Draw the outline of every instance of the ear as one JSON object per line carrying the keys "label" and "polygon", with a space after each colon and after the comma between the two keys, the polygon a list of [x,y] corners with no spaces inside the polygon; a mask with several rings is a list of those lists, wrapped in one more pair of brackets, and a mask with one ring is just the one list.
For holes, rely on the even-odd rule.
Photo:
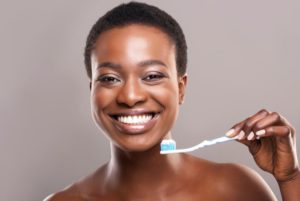
{"label": "ear", "polygon": [[179,96],[179,104],[183,104],[184,100],[185,91],[187,83],[187,74],[183,74],[185,75],[179,77],[178,80]]}

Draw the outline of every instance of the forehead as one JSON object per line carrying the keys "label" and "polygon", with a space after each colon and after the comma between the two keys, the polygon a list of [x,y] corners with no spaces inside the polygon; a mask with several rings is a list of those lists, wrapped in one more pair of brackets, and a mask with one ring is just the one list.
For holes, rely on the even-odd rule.
{"label": "forehead", "polygon": [[136,60],[157,59],[164,60],[173,59],[175,62],[175,46],[168,35],[156,27],[144,25],[135,24],[125,26],[113,28],[100,34],[96,42],[95,47],[93,54],[97,59],[98,61],[111,60],[117,59],[126,61],[127,60]]}

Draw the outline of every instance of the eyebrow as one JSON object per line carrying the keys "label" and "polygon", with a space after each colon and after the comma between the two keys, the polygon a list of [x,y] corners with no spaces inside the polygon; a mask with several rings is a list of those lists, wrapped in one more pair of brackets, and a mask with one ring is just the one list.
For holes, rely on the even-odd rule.
{"label": "eyebrow", "polygon": [[[163,62],[159,60],[151,59],[153,60],[148,60],[142,61],[138,63],[138,66],[143,67],[145,67],[153,65],[160,65],[166,67],[168,66]],[[113,68],[119,68],[123,67],[119,64],[118,64],[111,62],[107,61],[109,62],[104,62],[99,64],[97,67],[97,69],[104,67]]]}

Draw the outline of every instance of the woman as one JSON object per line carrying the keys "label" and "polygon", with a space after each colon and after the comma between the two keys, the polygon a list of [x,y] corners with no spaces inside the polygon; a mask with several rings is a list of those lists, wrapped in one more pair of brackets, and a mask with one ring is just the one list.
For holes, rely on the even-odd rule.
{"label": "woman", "polygon": [[[91,110],[95,123],[104,132],[111,142],[111,159],[92,174],[61,191],[50,196],[45,199],[49,201],[86,200],[178,200],[182,201],[195,200],[255,200],[272,201],[276,199],[269,187],[258,174],[246,167],[235,164],[219,164],[185,154],[160,155],[160,142],[164,139],[172,138],[170,131],[176,120],[179,108],[184,99],[185,89],[187,83],[186,66],[187,59],[185,38],[179,25],[171,16],[155,7],[140,3],[129,3],[118,6],[101,17],[92,28],[88,37],[85,52],[85,61],[87,73],[90,79],[91,101]],[[278,183],[284,201],[300,200],[300,172],[296,154],[295,135],[295,129],[279,113],[262,110],[232,127],[226,134],[231,137],[236,137],[238,141],[249,147],[250,152],[258,166],[273,175]]]}

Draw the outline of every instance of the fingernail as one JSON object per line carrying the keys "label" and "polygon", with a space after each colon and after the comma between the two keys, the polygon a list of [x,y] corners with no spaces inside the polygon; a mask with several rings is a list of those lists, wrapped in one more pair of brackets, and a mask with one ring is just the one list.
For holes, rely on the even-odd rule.
{"label": "fingernail", "polygon": [[259,140],[260,138],[260,136],[258,136],[257,135],[256,140]]}
{"label": "fingernail", "polygon": [[258,131],[257,130],[256,135],[261,136],[265,134],[266,133],[265,129],[263,129]]}
{"label": "fingernail", "polygon": [[242,140],[244,138],[245,134],[246,133],[242,130],[241,130],[238,136],[238,140]]}
{"label": "fingernail", "polygon": [[247,139],[250,140],[252,140],[254,137],[254,133],[252,132],[248,135]]}
{"label": "fingernail", "polygon": [[234,132],[234,129],[230,129],[228,132],[227,131],[225,135],[229,137],[231,137]]}

